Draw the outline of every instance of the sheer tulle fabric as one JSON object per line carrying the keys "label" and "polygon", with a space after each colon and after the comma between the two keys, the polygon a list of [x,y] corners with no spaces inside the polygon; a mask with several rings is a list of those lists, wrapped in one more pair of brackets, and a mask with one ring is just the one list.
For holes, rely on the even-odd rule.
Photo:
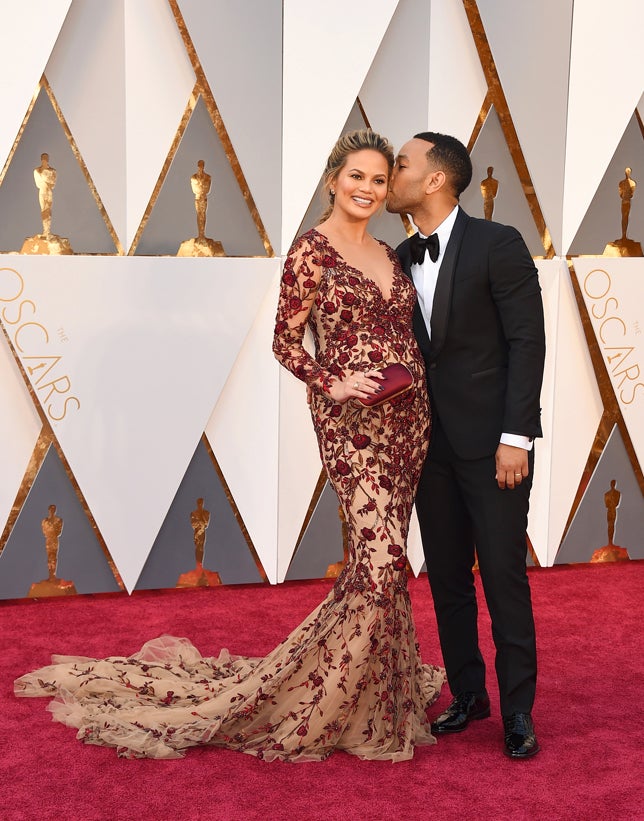
{"label": "sheer tulle fabric", "polygon": [[[267,760],[320,761],[339,748],[364,759],[404,760],[413,756],[414,745],[434,743],[425,710],[438,696],[445,677],[442,669],[421,663],[407,588],[406,542],[413,500],[427,446],[430,420],[422,361],[410,330],[415,293],[389,248],[394,278],[389,301],[369,277],[345,264],[323,235],[313,230],[296,242],[286,261],[279,301],[274,347],[278,359],[312,388],[311,410],[323,462],[343,508],[348,529],[349,559],[330,593],[314,612],[265,658],[243,658],[222,650],[218,658],[204,658],[187,639],[162,635],[131,656],[100,659],[54,656],[51,665],[16,680],[17,696],[55,696],[49,708],[55,719],[78,729],[78,737],[87,743],[112,746],[124,757],[175,758],[192,746],[213,745],[246,752]],[[326,392],[331,380],[348,369],[359,372],[396,361],[404,362],[415,377],[415,389],[380,406],[368,409],[356,402],[335,403]],[[302,344],[307,321],[313,332],[317,354],[309,356]]]}

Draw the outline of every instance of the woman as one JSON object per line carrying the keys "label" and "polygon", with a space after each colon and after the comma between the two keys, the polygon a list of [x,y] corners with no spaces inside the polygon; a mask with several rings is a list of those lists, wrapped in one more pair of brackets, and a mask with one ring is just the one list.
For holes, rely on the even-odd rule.
{"label": "woman", "polygon": [[[203,659],[187,640],[164,637],[148,644],[134,657],[100,660],[70,659],[24,676],[16,682],[17,695],[59,695],[50,708],[57,719],[76,727],[85,742],[115,746],[123,756],[177,757],[185,747],[207,744],[235,749],[269,760],[309,761],[324,759],[338,748],[366,759],[402,760],[412,757],[414,744],[434,742],[424,710],[439,694],[444,671],[420,663],[406,582],[406,540],[413,499],[428,441],[429,412],[422,361],[410,328],[416,291],[404,275],[392,250],[366,233],[368,220],[385,202],[394,152],[385,139],[367,129],[344,135],[333,148],[325,174],[331,204],[320,225],[296,241],[285,262],[273,347],[278,360],[308,384],[314,423],[324,464],[341,502],[349,529],[350,559],[325,601],[264,660],[232,657],[224,650],[218,659]],[[385,403],[367,408],[359,402],[380,392],[379,367],[396,362],[406,363],[414,378],[414,388]],[[307,322],[315,334],[316,358],[309,356],[301,344]]]}

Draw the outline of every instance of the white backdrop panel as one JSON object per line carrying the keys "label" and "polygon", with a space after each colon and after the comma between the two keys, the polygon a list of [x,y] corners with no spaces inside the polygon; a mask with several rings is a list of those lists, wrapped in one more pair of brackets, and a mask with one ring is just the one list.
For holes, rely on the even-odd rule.
{"label": "white backdrop panel", "polygon": [[537,3],[518,3],[514,0],[478,0],[478,5],[495,63],[533,184],[556,250],[561,252],[562,220],[562,207],[570,50],[573,0],[541,0]]}
{"label": "white backdrop panel", "polygon": [[573,20],[563,214],[563,253],[567,253],[589,205],[644,90],[644,62],[637,38],[644,29],[644,4],[639,0],[613,0],[609,7],[601,0],[585,0],[575,3]]}
{"label": "white backdrop panel", "polygon": [[[0,534],[2,533],[42,426],[38,414],[4,336],[0,331],[0,384],[2,388],[0,402],[0,448],[2,467],[0,471]],[[0,268],[0,324],[5,325],[7,319],[14,320],[17,315],[12,316],[5,313],[6,306],[3,301],[4,284],[10,284],[3,276],[4,272]]]}
{"label": "white backdrop panel", "polygon": [[3,3],[0,30],[0,53],[3,66],[0,77],[0,169],[4,165],[34,94],[71,4],[71,0],[31,0],[27,3]]}
{"label": "white backdrop panel", "polygon": [[431,0],[431,23],[429,109],[428,130],[451,134],[467,145],[474,128],[487,91],[487,85],[463,5],[452,0]]}
{"label": "white backdrop panel", "polygon": [[603,404],[596,380],[568,270],[565,264],[561,270],[559,285],[559,304],[555,342],[555,373],[552,427],[548,551],[548,566],[553,564],[563,532],[603,411]]}
{"label": "white backdrop panel", "polygon": [[279,464],[278,537],[278,580],[283,582],[296,546],[297,539],[313,496],[322,466],[310,412],[306,400],[306,389],[304,383],[282,368],[280,372]]}
{"label": "white backdrop panel", "polygon": [[206,427],[206,434],[255,548],[271,583],[277,583],[277,570],[278,450],[279,366],[272,353],[272,342],[280,269],[279,259],[271,259],[272,282]]}
{"label": "white backdrop panel", "polygon": [[582,258],[574,262],[583,295],[606,367],[640,465],[644,465],[644,345],[642,341],[644,334],[644,259]]}
{"label": "white backdrop panel", "polygon": [[388,138],[396,150],[414,134],[426,127],[429,101],[421,91],[429,86],[430,7],[426,0],[400,0],[368,74],[359,93],[359,97],[371,126]]}
{"label": "white backdrop panel", "polygon": [[11,333],[38,397],[128,589],[132,589],[241,346],[267,290],[275,263],[271,260],[135,258],[109,257],[21,257],[15,266],[24,280],[24,297],[34,301],[35,322],[16,326]]}
{"label": "white backdrop panel", "polygon": [[408,559],[413,571],[416,576],[421,572],[425,559],[423,549],[419,523],[415,507],[412,510],[409,533],[407,543],[408,554]]}
{"label": "white backdrop panel", "polygon": [[46,68],[47,78],[116,232],[123,244],[125,241],[126,197],[125,107],[124,11],[122,3],[96,3],[89,0],[74,0],[64,26]]}
{"label": "white backdrop panel", "polygon": [[548,536],[553,429],[556,359],[560,285],[561,277],[567,275],[565,263],[562,259],[541,260],[538,265],[544,312],[546,343],[546,354],[541,397],[541,419],[543,438],[535,440],[535,467],[531,492],[528,522],[528,534],[541,566],[548,566]]}
{"label": "white backdrop panel", "polygon": [[535,442],[535,483],[531,496],[528,531],[541,565],[553,565],[563,532],[603,411],[603,406],[586,342],[568,270],[564,260],[539,260],[537,264],[542,285],[547,337],[546,365],[542,395],[544,439]]}
{"label": "white backdrop panel", "polygon": [[187,27],[263,223],[276,253],[280,253],[281,154],[282,110],[282,3],[251,0],[180,0],[179,4]]}
{"label": "white backdrop panel", "polygon": [[315,191],[329,153],[347,119],[399,0],[380,0],[376,5],[370,0],[356,0],[349,4],[342,0],[327,0],[322,8],[317,0],[284,0],[283,39],[283,78],[282,249],[288,250]]}

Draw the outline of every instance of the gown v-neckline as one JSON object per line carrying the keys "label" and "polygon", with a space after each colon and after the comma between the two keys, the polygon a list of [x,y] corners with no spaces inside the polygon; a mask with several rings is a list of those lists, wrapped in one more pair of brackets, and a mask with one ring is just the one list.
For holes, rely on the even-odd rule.
{"label": "gown v-neckline", "polygon": [[355,272],[374,286],[385,304],[390,305],[392,301],[396,280],[396,261],[392,257],[390,250],[386,243],[374,237],[375,241],[384,247],[388,258],[391,263],[392,276],[389,297],[385,296],[379,284],[370,276],[360,269],[350,264],[336,248],[328,237],[317,229],[310,229],[324,240],[325,244],[332,250],[337,258],[345,269]]}

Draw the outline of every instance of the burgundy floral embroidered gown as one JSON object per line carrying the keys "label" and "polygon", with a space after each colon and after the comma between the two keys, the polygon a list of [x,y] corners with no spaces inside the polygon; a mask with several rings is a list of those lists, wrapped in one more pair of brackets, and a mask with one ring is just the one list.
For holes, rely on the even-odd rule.
{"label": "burgundy floral embroidered gown", "polygon": [[[78,729],[78,737],[87,743],[114,746],[123,757],[177,758],[187,746],[213,745],[246,752],[267,760],[310,761],[324,759],[338,748],[366,759],[404,760],[413,756],[414,745],[434,743],[425,710],[438,696],[444,677],[443,669],[421,664],[407,589],[406,540],[413,500],[427,445],[430,424],[423,365],[410,328],[415,292],[389,248],[394,277],[390,299],[385,299],[375,281],[346,264],[322,234],[312,229],[295,243],[285,263],[274,340],[276,358],[312,388],[311,408],[322,459],[343,507],[349,531],[349,560],[327,598],[271,653],[261,660],[234,656],[223,650],[218,658],[203,658],[188,640],[165,636],[148,643],[136,655],[99,660],[80,657],[53,657],[52,664],[15,681],[18,696],[56,696],[49,707],[56,719]],[[395,361],[405,362],[416,378],[413,390],[371,410],[352,400],[344,404],[335,403],[326,392],[330,380],[344,369],[363,371]],[[315,359],[301,345],[307,322],[316,340]]]}

